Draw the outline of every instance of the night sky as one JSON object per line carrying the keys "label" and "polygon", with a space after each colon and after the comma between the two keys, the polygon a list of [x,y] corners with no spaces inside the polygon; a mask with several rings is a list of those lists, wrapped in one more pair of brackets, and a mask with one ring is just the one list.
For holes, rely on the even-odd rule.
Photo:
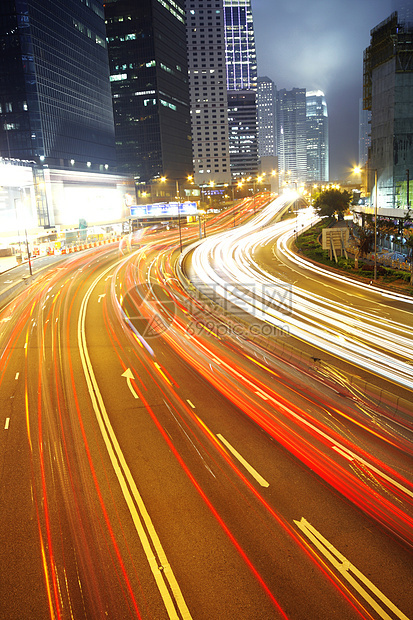
{"label": "night sky", "polygon": [[363,71],[363,51],[370,43],[370,30],[390,15],[394,6],[391,0],[252,0],[252,6],[256,44],[259,76],[267,76],[274,81],[278,89],[305,88],[309,90],[321,89],[325,93],[328,107],[330,139],[330,181],[348,179],[350,169],[358,163],[358,110],[359,100],[362,95]]}

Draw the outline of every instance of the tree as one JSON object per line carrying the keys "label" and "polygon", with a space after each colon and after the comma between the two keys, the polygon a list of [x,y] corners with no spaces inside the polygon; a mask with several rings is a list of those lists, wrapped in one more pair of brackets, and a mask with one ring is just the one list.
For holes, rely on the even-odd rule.
{"label": "tree", "polygon": [[314,202],[314,208],[321,217],[325,216],[332,217],[336,214],[339,220],[349,207],[353,196],[346,190],[342,191],[335,189],[328,189],[320,193],[316,198]]}
{"label": "tree", "polygon": [[373,245],[374,237],[374,233],[367,228],[360,227],[356,227],[357,236],[355,240],[355,268],[358,269],[358,261],[359,257],[363,257],[367,255],[371,250]]}

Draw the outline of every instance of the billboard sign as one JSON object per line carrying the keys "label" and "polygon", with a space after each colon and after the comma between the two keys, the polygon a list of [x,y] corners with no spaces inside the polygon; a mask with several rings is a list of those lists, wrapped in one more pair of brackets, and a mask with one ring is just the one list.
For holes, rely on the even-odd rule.
{"label": "billboard sign", "polygon": [[181,203],[175,202],[167,202],[142,205],[135,205],[130,207],[130,217],[177,217],[178,214],[183,216],[194,215],[198,214],[197,207],[197,203],[195,202],[186,201]]}

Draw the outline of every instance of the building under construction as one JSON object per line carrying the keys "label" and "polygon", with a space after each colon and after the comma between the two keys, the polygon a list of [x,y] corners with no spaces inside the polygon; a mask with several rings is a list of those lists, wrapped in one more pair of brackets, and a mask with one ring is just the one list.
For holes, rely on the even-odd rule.
{"label": "building under construction", "polygon": [[[371,43],[364,53],[364,80],[363,89],[364,109],[371,111],[371,145],[367,167],[367,190],[374,199],[377,195],[377,207],[381,209],[408,208],[411,204],[412,188],[409,178],[413,171],[413,34],[412,23],[404,19],[402,13],[395,12],[371,31]],[[377,192],[374,184],[377,178]]]}

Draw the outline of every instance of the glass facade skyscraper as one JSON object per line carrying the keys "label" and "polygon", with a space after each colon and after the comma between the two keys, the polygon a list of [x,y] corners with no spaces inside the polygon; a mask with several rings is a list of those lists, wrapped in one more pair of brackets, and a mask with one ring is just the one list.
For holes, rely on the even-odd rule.
{"label": "glass facade skyscraper", "polygon": [[364,166],[368,160],[368,155],[371,144],[371,111],[363,109],[363,100],[364,99],[360,98],[359,103],[359,158],[357,163],[360,167]]}
{"label": "glass facade skyscraper", "polygon": [[0,152],[3,157],[24,159],[54,167],[88,166],[92,171],[115,167],[114,127],[102,0],[8,0],[0,3]]}
{"label": "glass facade skyscraper", "polygon": [[224,0],[224,13],[228,100],[228,113],[230,160],[232,178],[258,174],[258,140],[257,117],[257,66],[251,0]]}
{"label": "glass facade skyscraper", "polygon": [[256,93],[250,90],[228,91],[228,113],[229,135],[229,148],[232,178],[238,178],[255,174],[258,172],[258,157],[257,124]]}
{"label": "glass facade skyscraper", "polygon": [[307,136],[307,182],[329,182],[329,134],[327,105],[324,93],[319,91],[306,91],[306,114]]}
{"label": "glass facade skyscraper", "polygon": [[105,3],[105,12],[115,124],[118,171],[133,174],[137,181],[146,182],[164,175],[172,179],[184,178],[193,171],[192,156],[185,15],[185,0],[112,0]]}
{"label": "glass facade skyscraper", "polygon": [[228,90],[257,90],[257,64],[251,0],[224,0],[225,35],[226,43],[227,81],[227,86]]}
{"label": "glass facade skyscraper", "polygon": [[293,183],[302,183],[306,181],[307,177],[307,138],[306,115],[306,89],[294,88],[290,90],[282,89],[278,91],[277,96],[278,149],[279,157],[279,168],[281,176],[287,181]]}

